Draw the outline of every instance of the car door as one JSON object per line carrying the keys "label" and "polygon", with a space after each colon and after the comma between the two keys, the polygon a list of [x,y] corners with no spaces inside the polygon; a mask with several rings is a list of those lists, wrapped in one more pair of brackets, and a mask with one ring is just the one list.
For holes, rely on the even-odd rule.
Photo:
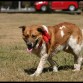
{"label": "car door", "polygon": [[61,1],[52,1],[51,4],[51,9],[56,10],[61,10],[63,5],[63,2]]}
{"label": "car door", "polygon": [[61,1],[61,8],[63,9],[67,9],[69,4],[69,1]]}

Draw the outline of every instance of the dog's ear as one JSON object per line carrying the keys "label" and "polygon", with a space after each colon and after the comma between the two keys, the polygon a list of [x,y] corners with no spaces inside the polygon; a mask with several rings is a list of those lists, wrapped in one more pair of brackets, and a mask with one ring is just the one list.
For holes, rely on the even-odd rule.
{"label": "dog's ear", "polygon": [[37,31],[41,33],[44,33],[44,31],[43,27],[39,27],[38,29],[37,27]]}
{"label": "dog's ear", "polygon": [[42,36],[45,42],[48,43],[49,42],[51,38],[46,28],[44,27],[41,27],[37,28],[37,30],[38,32],[42,33]]}
{"label": "dog's ear", "polygon": [[22,32],[25,30],[26,26],[21,26],[18,28],[22,28]]}

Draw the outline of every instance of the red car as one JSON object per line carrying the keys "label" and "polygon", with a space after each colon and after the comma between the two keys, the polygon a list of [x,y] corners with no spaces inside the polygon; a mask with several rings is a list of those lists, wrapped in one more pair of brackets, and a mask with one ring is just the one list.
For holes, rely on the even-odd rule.
{"label": "red car", "polygon": [[50,9],[53,10],[63,10],[76,11],[74,10],[78,9],[78,2],[76,1],[39,1],[35,2],[34,6],[35,4],[35,9],[38,10],[40,10],[44,12]]}

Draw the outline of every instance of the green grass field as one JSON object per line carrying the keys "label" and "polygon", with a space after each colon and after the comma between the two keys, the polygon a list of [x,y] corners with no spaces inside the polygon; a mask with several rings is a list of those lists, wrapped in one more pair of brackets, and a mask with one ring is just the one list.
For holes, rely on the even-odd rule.
{"label": "green grass field", "polygon": [[77,72],[73,72],[72,70],[73,66],[73,57],[72,55],[67,53],[61,52],[54,56],[53,58],[58,64],[59,70],[60,71],[56,73],[52,72],[52,70],[53,69],[49,68],[49,63],[46,64],[43,72],[40,76],[36,77],[30,77],[29,75],[35,71],[37,66],[38,66],[39,60],[39,59],[36,55],[32,54],[28,54],[26,50],[26,46],[23,40],[22,39],[21,29],[18,28],[19,26],[24,25],[41,24],[50,25],[54,25],[61,22],[69,22],[74,23],[81,28],[83,28],[83,15],[78,15],[60,14],[11,14],[1,13],[0,16],[0,81],[83,81],[83,65],[81,71]]}

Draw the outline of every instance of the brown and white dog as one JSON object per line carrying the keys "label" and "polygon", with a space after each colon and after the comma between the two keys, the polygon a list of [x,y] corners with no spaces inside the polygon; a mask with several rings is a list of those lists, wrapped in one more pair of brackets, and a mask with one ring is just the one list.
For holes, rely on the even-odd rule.
{"label": "brown and white dog", "polygon": [[37,76],[42,73],[42,71],[47,60],[50,63],[53,68],[53,71],[56,72],[58,71],[58,69],[55,62],[52,60],[52,56],[57,54],[58,52],[62,50],[66,52],[70,53],[74,55],[74,71],[79,71],[81,67],[82,61],[83,60],[81,52],[83,47],[83,30],[80,29],[74,24],[66,22],[64,22],[59,24],[58,24],[54,26],[37,25],[27,26],[22,26],[18,27],[23,29],[22,30],[23,38],[26,43],[27,47],[27,51],[30,52],[35,53],[37,55],[41,57],[40,60],[39,64],[37,68],[37,69],[34,74],[30,75],[33,76]]}

